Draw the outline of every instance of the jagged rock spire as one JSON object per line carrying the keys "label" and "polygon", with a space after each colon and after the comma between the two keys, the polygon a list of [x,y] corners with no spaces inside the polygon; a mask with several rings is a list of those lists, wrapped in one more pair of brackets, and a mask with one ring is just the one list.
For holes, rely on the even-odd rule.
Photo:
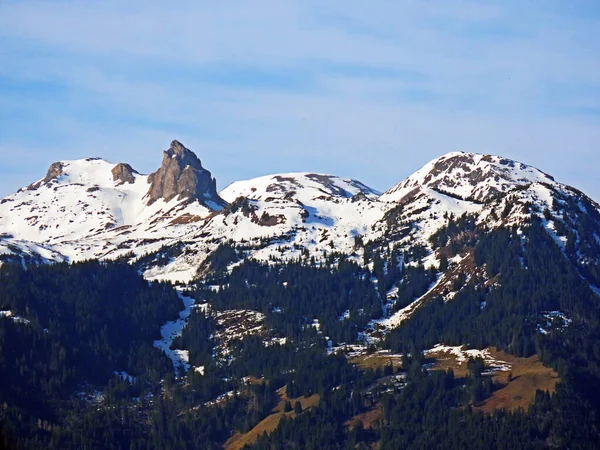
{"label": "jagged rock spire", "polygon": [[164,153],[161,167],[149,176],[148,181],[151,185],[148,192],[148,205],[159,199],[169,201],[176,197],[180,199],[186,198],[195,199],[209,207],[208,201],[220,206],[227,204],[219,196],[216,189],[216,180],[212,177],[210,172],[202,167],[200,159],[191,151],[175,139]]}

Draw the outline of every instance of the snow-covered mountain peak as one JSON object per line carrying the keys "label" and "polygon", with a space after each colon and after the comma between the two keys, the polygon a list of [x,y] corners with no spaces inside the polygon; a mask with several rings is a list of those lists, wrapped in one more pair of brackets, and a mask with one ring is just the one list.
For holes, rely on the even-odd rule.
{"label": "snow-covered mountain peak", "polygon": [[232,202],[239,197],[243,197],[253,200],[281,199],[290,200],[298,200],[303,203],[318,199],[335,199],[339,200],[351,198],[360,194],[365,197],[373,200],[377,198],[378,192],[358,181],[325,174],[303,172],[300,173],[275,174],[232,183],[221,192],[221,196],[228,202]]}
{"label": "snow-covered mountain peak", "polygon": [[427,188],[449,195],[478,203],[485,203],[517,188],[536,183],[554,184],[554,178],[535,168],[519,162],[497,156],[462,152],[452,152],[431,161],[404,181],[395,186],[383,195],[381,200],[390,201],[398,201],[417,188]]}
{"label": "snow-covered mountain peak", "polygon": [[296,259],[303,254],[321,258],[324,252],[336,251],[350,253],[354,251],[357,237],[366,235],[373,224],[382,218],[386,205],[377,200],[378,192],[357,181],[329,175],[310,173],[285,173],[265,176],[233,183],[225,188],[220,194],[230,204],[219,212],[211,215],[195,234],[187,237],[191,243],[186,252],[163,267],[156,266],[146,272],[146,276],[155,279],[182,279],[186,276],[197,276],[196,270],[203,265],[204,259],[222,243],[233,243],[248,249],[254,259],[266,261]]}
{"label": "snow-covered mountain peak", "polygon": [[[45,178],[7,197],[0,202],[0,229],[22,239],[44,243],[53,240],[77,239],[90,234],[126,224],[130,221],[134,221],[139,209],[137,205],[148,190],[147,176],[125,169],[115,177],[113,169],[126,166],[112,163],[99,158],[78,159],[52,163]],[[126,175],[130,176],[127,183],[122,182]]]}
{"label": "snow-covered mountain peak", "polygon": [[[152,186],[152,176],[141,174],[125,163],[115,164],[99,158],[57,161],[50,166],[45,177],[0,201],[0,232],[11,238],[0,248],[0,254],[17,254],[18,248],[50,248],[62,255],[51,259],[77,260],[91,258],[116,257],[133,249],[140,254],[156,249],[168,241],[194,231],[205,218],[226,204],[216,193],[215,184],[209,172],[201,168],[200,161],[191,151],[172,144],[174,158],[169,157],[176,167],[168,166],[164,171],[164,164],[153,176],[161,179],[163,191],[173,185],[176,194],[149,201]],[[177,167],[184,161],[183,171]]]}
{"label": "snow-covered mountain peak", "polygon": [[51,164],[45,177],[27,187],[20,190],[35,190],[44,185],[50,186],[55,185],[81,184],[89,186],[110,187],[114,187],[114,180],[111,175],[111,171],[116,165],[101,158],[96,157],[74,160],[68,160],[58,161]]}
{"label": "snow-covered mountain peak", "polygon": [[311,172],[273,174],[233,183],[218,193],[215,180],[193,152],[175,140],[164,152],[161,167],[151,175],[140,174],[125,162],[116,164],[97,158],[54,162],[44,178],[0,201],[0,258],[32,255],[37,260],[72,261],[94,258],[105,259],[124,257],[139,264],[147,279],[188,281],[198,276],[207,259],[222,243],[236,246],[249,257],[265,261],[283,261],[309,256],[317,259],[330,252],[343,252],[360,259],[361,245],[395,247],[409,254],[416,247],[425,265],[435,265],[438,256],[429,239],[452,219],[466,214],[477,217],[477,223],[490,228],[508,225],[525,225],[536,214],[562,244],[564,236],[555,234],[574,227],[564,218],[568,208],[575,224],[578,208],[593,217],[600,217],[600,207],[575,190],[554,181],[552,177],[530,166],[496,156],[454,152],[435,159],[383,195],[356,180]]}

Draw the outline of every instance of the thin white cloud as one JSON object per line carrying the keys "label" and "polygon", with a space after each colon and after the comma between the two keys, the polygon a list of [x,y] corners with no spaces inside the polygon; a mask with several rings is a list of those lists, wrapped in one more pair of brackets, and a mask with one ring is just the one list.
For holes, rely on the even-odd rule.
{"label": "thin white cloud", "polygon": [[[0,55],[6,56],[0,68],[0,94],[3,80],[32,85],[48,83],[61,87],[61,95],[54,100],[36,92],[9,92],[8,101],[0,101],[0,119],[16,111],[31,123],[31,133],[17,135],[0,124],[0,165],[12,157],[15,148],[41,155],[36,171],[54,159],[97,155],[128,160],[145,172],[154,169],[161,157],[154,154],[176,136],[196,151],[223,183],[275,171],[314,170],[353,176],[384,190],[431,158],[458,149],[501,154],[531,163],[600,197],[600,192],[593,182],[600,158],[596,153],[600,127],[597,116],[578,115],[576,110],[597,109],[598,99],[585,94],[600,86],[600,26],[591,18],[564,17],[549,9],[511,1],[484,2],[463,0],[352,1],[189,2],[123,1],[25,1],[0,2]],[[256,86],[252,80],[244,80],[244,67],[267,73],[295,73],[295,86]],[[218,66],[240,76],[235,83],[199,76]],[[552,95],[552,85],[590,86],[575,95]],[[17,188],[12,180],[0,183],[2,194]]]}

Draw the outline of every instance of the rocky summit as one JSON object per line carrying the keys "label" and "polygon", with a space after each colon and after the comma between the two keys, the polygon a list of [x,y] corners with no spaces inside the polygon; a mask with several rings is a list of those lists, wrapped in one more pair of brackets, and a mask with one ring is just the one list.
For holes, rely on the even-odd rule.
{"label": "rocky summit", "polygon": [[180,199],[187,198],[197,199],[202,203],[210,202],[222,206],[226,203],[220,198],[216,190],[216,181],[208,170],[204,169],[199,158],[176,139],[164,153],[162,164],[160,168],[148,177],[148,181],[151,185],[148,194],[148,204],[152,204],[159,199],[163,199],[167,202],[176,197]]}
{"label": "rocky summit", "polygon": [[113,181],[114,181],[120,184],[126,183],[130,183],[130,184],[135,182],[135,178],[134,174],[137,173],[129,164],[125,163],[119,163],[111,170],[113,177]]}
{"label": "rocky summit", "polygon": [[[21,258],[52,261],[126,258],[130,263],[137,264],[146,279],[187,283],[198,278],[221,244],[233,244],[248,258],[260,261],[292,261],[304,255],[316,258],[331,252],[344,253],[361,261],[365,259],[359,243],[367,244],[369,248],[401,248],[407,255],[416,250],[424,266],[437,266],[441,258],[440,250],[431,243],[438,231],[463,215],[473,216],[477,226],[493,229],[506,226],[524,227],[534,218],[541,219],[548,233],[560,245],[573,251],[573,258],[583,271],[593,261],[595,238],[585,238],[579,228],[575,204],[580,204],[592,223],[596,223],[598,205],[582,193],[557,181],[534,167],[496,156],[457,152],[444,155],[428,163],[409,177],[382,194],[355,180],[317,173],[282,173],[234,182],[218,193],[215,180],[193,152],[175,139],[164,153],[160,169],[149,175],[140,174],[126,163],[115,164],[96,158],[54,162],[44,178],[0,201],[0,230],[5,236],[0,243],[0,259]],[[565,205],[571,205],[573,218],[565,214]],[[465,259],[459,264],[465,270],[471,260]]]}
{"label": "rocky summit", "polygon": [[53,162],[50,166],[45,177],[37,182],[31,184],[28,188],[32,190],[38,189],[40,185],[48,183],[56,179],[63,174],[63,166],[62,162]]}

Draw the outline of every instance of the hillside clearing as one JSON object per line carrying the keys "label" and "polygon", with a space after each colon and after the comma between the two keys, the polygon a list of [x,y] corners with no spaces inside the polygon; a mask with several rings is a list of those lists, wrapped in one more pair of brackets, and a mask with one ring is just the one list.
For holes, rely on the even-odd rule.
{"label": "hillside clearing", "polygon": [[[499,372],[494,375],[495,379],[505,386],[497,391],[481,406],[477,408],[484,412],[492,412],[499,409],[505,409],[513,411],[521,408],[526,410],[535,401],[535,394],[537,390],[546,391],[553,393],[556,389],[556,385],[560,380],[558,373],[551,368],[544,366],[536,355],[526,358],[519,358],[499,351],[492,350],[498,357],[512,365],[511,372]],[[513,378],[509,382],[509,374]]]}
{"label": "hillside clearing", "polygon": [[381,421],[383,418],[383,410],[381,405],[377,404],[374,408],[366,412],[360,414],[347,421],[345,425],[351,430],[355,428],[361,422],[363,427],[366,430],[374,428],[379,428],[381,425]]}
{"label": "hillside clearing", "polygon": [[452,369],[456,377],[464,377],[468,375],[467,365],[469,357],[482,357],[489,371],[488,375],[503,386],[480,405],[475,408],[484,412],[493,412],[500,409],[511,410],[526,409],[535,401],[535,394],[537,390],[546,391],[553,393],[560,379],[557,372],[550,368],[543,365],[537,355],[526,358],[520,358],[492,348],[481,350],[465,350],[461,347],[451,347],[437,346],[425,352],[426,356],[435,360],[430,370],[445,370]]}
{"label": "hillside clearing", "polygon": [[360,354],[356,356],[352,356],[349,360],[350,363],[357,365],[364,370],[371,369],[375,370],[378,369],[382,369],[390,365],[398,369],[402,367],[402,356],[397,354],[392,354],[385,350],[381,350],[370,354]]}
{"label": "hillside clearing", "polygon": [[[293,409],[298,401],[304,410],[317,406],[320,401],[320,395],[314,394],[309,397],[299,397],[291,400],[287,395],[287,385],[277,391],[280,396],[280,400],[277,406],[273,409],[273,413],[265,418],[260,422],[251,430],[245,434],[239,433],[235,433],[224,445],[224,449],[229,450],[240,450],[246,445],[255,443],[260,436],[266,433],[270,434],[276,429],[283,417],[293,419],[297,416]],[[292,405],[292,411],[287,412],[283,412],[287,401]]]}

